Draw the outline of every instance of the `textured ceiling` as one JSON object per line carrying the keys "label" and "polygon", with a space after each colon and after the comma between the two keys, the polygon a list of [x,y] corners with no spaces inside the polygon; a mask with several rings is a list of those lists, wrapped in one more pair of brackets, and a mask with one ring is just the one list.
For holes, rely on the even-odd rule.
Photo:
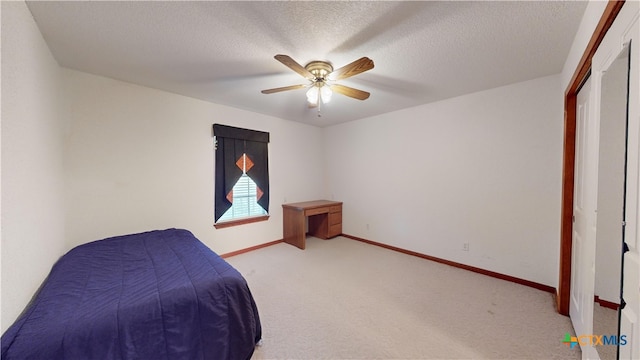
{"label": "textured ceiling", "polygon": [[[322,1],[253,2],[241,1],[167,2],[27,1],[28,6],[55,58],[62,66],[280,118],[321,126],[349,121],[561,72],[565,60],[586,6],[584,1],[445,2],[353,1],[334,2]],[[318,118],[316,110],[307,108],[304,89],[266,95],[259,92],[263,89],[306,83],[306,80],[274,59],[275,54],[287,54],[302,65],[313,60],[328,60],[337,68],[366,55],[376,63],[374,69],[338,83],[371,92],[369,100],[362,101],[335,94],[330,103],[321,107],[322,117]]]}

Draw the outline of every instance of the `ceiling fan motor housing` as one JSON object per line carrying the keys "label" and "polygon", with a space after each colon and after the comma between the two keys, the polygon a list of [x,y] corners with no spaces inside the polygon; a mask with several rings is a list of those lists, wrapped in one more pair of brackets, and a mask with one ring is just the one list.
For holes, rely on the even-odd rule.
{"label": "ceiling fan motor housing", "polygon": [[321,61],[312,61],[305,66],[305,70],[306,69],[315,76],[314,82],[325,82],[327,75],[333,72],[333,67],[329,62]]}

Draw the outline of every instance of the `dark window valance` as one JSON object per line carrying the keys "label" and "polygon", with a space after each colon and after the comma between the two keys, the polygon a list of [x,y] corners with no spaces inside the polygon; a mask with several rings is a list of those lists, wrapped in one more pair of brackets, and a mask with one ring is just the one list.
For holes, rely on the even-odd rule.
{"label": "dark window valance", "polygon": [[217,124],[213,124],[213,132],[214,136],[219,137],[230,138],[240,140],[244,140],[258,142],[269,143],[269,133],[260,131],[253,130],[234,127],[225,125]]}

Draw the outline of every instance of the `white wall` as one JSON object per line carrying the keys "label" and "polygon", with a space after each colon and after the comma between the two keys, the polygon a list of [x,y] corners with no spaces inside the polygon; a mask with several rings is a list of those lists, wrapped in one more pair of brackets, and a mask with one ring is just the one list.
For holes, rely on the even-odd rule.
{"label": "white wall", "polygon": [[2,1],[1,30],[2,36],[2,130],[2,204],[1,232],[2,236],[1,327],[3,333],[24,308],[44,279],[55,261],[67,250],[64,235],[63,169],[62,157],[63,153],[62,134],[64,117],[59,106],[60,69],[50,53],[25,3]]}
{"label": "white wall", "polygon": [[[560,75],[555,75],[326,128],[327,192],[344,203],[343,233],[556,287],[558,274],[563,117],[561,80]],[[469,252],[463,251],[463,243],[469,243]]]}
{"label": "white wall", "polygon": [[[321,198],[324,190],[322,129],[223,106],[71,70],[64,70],[71,117],[70,131],[66,140],[66,189],[68,205],[67,227],[70,246],[114,235],[174,227],[187,228],[215,251],[221,254],[276,240],[282,239],[282,203]],[[269,221],[216,230],[213,226],[214,156],[212,130],[213,122],[270,132],[270,217]]]}

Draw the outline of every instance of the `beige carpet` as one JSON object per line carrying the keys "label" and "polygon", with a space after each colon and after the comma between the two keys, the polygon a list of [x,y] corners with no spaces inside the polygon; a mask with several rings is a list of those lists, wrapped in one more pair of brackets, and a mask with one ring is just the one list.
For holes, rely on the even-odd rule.
{"label": "beige carpet", "polygon": [[263,343],[257,347],[253,359],[579,359],[582,355],[578,347],[571,349],[561,342],[565,333],[574,334],[568,317],[556,313],[552,294],[524,286],[448,266],[341,237],[325,241],[308,237],[305,251],[283,243],[226,259],[246,277],[259,309],[263,328]]}

